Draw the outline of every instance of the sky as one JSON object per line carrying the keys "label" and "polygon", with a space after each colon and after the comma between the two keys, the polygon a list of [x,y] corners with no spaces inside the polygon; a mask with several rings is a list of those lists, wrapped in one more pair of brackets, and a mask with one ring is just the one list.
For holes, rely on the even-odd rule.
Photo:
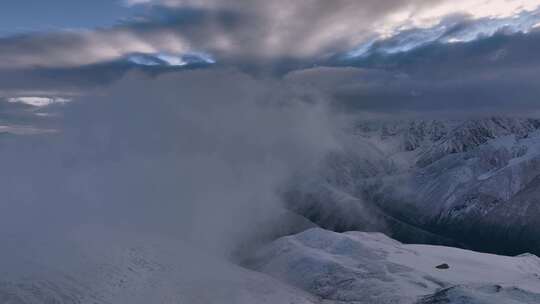
{"label": "sky", "polygon": [[120,2],[112,0],[78,1],[60,0],[49,1],[29,0],[7,0],[2,2],[2,17],[0,21],[1,35],[4,36],[12,34],[40,31],[48,31],[64,29],[77,29],[101,27],[113,25],[123,18],[128,18],[134,13],[134,9],[126,6]]}
{"label": "sky", "polygon": [[382,112],[463,111],[465,106],[474,106],[475,110],[498,112],[536,110],[537,85],[534,77],[538,71],[540,24],[540,0],[392,0],[386,1],[322,0],[276,1],[204,0],[127,0],[69,1],[8,0],[3,2],[0,18],[0,98],[13,104],[38,102],[42,106],[72,98],[109,85],[135,71],[152,75],[196,69],[234,68],[251,75],[291,79],[309,86],[315,81],[336,104],[345,108]]}

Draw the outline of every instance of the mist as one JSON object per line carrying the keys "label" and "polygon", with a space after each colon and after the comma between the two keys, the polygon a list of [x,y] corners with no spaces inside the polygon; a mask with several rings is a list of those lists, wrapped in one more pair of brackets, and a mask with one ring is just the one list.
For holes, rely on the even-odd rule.
{"label": "mist", "polygon": [[240,243],[267,229],[263,224],[281,219],[285,211],[282,199],[277,190],[293,173],[317,165],[326,153],[339,147],[334,137],[330,114],[323,99],[276,79],[257,79],[232,69],[208,71],[188,71],[151,78],[142,74],[131,74],[111,86],[62,106],[50,110],[56,114],[48,126],[57,131],[51,134],[12,138],[2,148],[0,161],[3,172],[0,183],[3,195],[2,230],[28,242],[59,239],[80,227],[96,227],[96,232],[118,229],[167,235],[222,257],[229,257]]}

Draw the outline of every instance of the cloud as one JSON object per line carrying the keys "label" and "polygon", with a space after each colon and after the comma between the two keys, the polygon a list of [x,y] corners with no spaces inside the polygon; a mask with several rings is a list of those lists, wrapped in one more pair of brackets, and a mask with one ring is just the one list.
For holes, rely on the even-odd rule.
{"label": "cloud", "polygon": [[[96,260],[96,265],[113,263],[111,269],[124,265],[125,257],[139,259],[139,251],[154,268],[163,265],[162,257],[144,250],[161,243],[164,256],[174,258],[181,271],[173,276],[197,299],[210,286],[223,287],[222,281],[216,283],[215,277],[234,283],[239,272],[246,273],[236,265],[232,273],[209,262],[217,259],[221,263],[235,261],[244,248],[273,237],[296,232],[308,222],[286,212],[280,190],[293,174],[316,165],[324,155],[338,145],[334,138],[331,114],[317,92],[307,92],[279,79],[254,77],[233,69],[212,68],[203,70],[176,70],[156,75],[134,72],[98,91],[92,92],[56,109],[58,114],[47,122],[51,128],[0,126],[0,132],[5,132],[0,152],[2,207],[5,212],[0,212],[0,239],[5,246],[0,254],[3,260],[12,262],[7,280],[23,277],[28,281],[66,273],[75,280],[100,289],[103,269],[99,269],[99,276],[86,278],[85,265],[94,265],[86,257]],[[45,268],[33,263],[19,264],[21,254],[39,257]],[[0,102],[0,106],[25,106],[19,103]],[[227,294],[236,287],[227,283]],[[194,285],[202,286],[200,290],[192,291]],[[176,286],[170,291],[179,294]]]}
{"label": "cloud", "polygon": [[127,60],[136,64],[146,66],[160,66],[181,67],[186,66],[192,64],[213,64],[217,62],[211,56],[203,53],[186,54],[184,55],[178,55],[163,53],[156,54],[135,54],[129,55]]}
{"label": "cloud", "polygon": [[37,231],[50,237],[81,225],[106,223],[115,226],[127,225],[138,231],[158,231],[175,235],[211,249],[215,253],[231,254],[238,244],[253,234],[267,230],[264,222],[281,218],[284,212],[278,189],[294,171],[313,166],[329,150],[337,145],[333,137],[330,116],[322,100],[317,101],[316,94],[311,98],[291,85],[276,79],[259,79],[231,69],[222,70],[204,70],[175,72],[154,77],[137,73],[131,74],[105,90],[81,98],[58,109],[59,115],[48,124],[61,132],[53,135],[26,139],[16,138],[0,152],[0,161],[5,173],[0,180],[5,208],[10,210],[10,216],[1,216],[2,231]]}
{"label": "cloud", "polygon": [[132,53],[149,53],[166,52],[183,54],[191,51],[189,43],[183,40],[181,36],[165,29],[145,32],[133,30],[129,28],[116,27],[111,29],[62,31],[58,32],[20,35],[4,38],[0,38],[0,55],[3,59],[0,64],[0,68],[56,67],[74,67],[116,60]]}
{"label": "cloud", "polygon": [[465,14],[470,20],[512,18],[517,15],[531,12],[538,7],[537,1],[526,0],[512,1],[495,0],[485,1],[412,0],[366,1],[344,0],[327,1],[323,0],[276,1],[202,0],[178,0],[144,1],[126,1],[127,6],[142,5],[150,6],[146,13],[112,27],[92,30],[65,31],[19,35],[0,39],[0,68],[31,67],[73,67],[117,60],[135,54],[146,54],[153,57],[163,53],[178,57],[190,54],[203,53],[211,55],[219,62],[237,63],[246,62],[263,64],[284,58],[312,61],[356,49],[374,40],[386,39],[416,28],[426,29],[440,23],[450,15]]}
{"label": "cloud", "polygon": [[515,34],[509,35],[502,33],[465,43],[442,44],[437,42],[431,43],[410,51],[392,54],[373,54],[364,58],[347,61],[340,60],[328,63],[329,67],[319,67],[290,72],[286,77],[291,81],[324,91],[330,100],[334,100],[334,105],[346,112],[369,112],[379,115],[383,114],[396,116],[411,115],[431,116],[436,115],[446,117],[454,115],[502,115],[539,116],[538,98],[540,91],[536,81],[540,68],[540,58],[534,54],[540,53],[540,32],[534,31],[527,34]]}
{"label": "cloud", "polygon": [[528,33],[535,30],[535,26],[540,20],[540,9],[532,11],[525,11],[510,17],[500,18],[486,17],[477,19],[473,19],[470,15],[452,15],[443,19],[437,24],[432,27],[422,28],[412,28],[399,31],[388,37],[379,37],[366,42],[348,53],[346,57],[352,58],[357,57],[368,56],[375,53],[390,54],[409,51],[435,42],[446,44],[463,42],[467,42],[492,36],[498,33],[512,34],[521,33]]}
{"label": "cloud", "polygon": [[53,104],[62,104],[70,102],[71,100],[66,98],[56,97],[58,98],[50,97],[39,97],[31,96],[29,97],[12,97],[7,99],[8,102],[13,103],[21,103],[29,105],[36,107],[42,107],[47,106]]}
{"label": "cloud", "polygon": [[[532,106],[536,90],[531,80],[538,67],[535,51],[539,15],[534,3],[527,0],[504,3],[497,0],[487,1],[435,1],[395,0],[390,1],[314,0],[287,1],[283,0],[269,1],[202,0],[180,1],[165,1],[126,2],[126,5],[149,5],[145,14],[111,27],[92,30],[37,33],[0,38],[0,97],[7,98],[30,96],[70,98],[106,88],[132,70],[138,70],[154,76],[184,68],[233,66],[255,75],[271,75],[279,77],[292,71],[285,81],[292,81],[294,71],[305,72],[307,68],[325,66],[361,68],[361,72],[337,76],[325,70],[311,88],[325,91],[327,98],[340,100],[335,105],[389,112],[439,108],[457,110],[474,103],[479,108],[498,103],[508,108],[510,103],[519,103],[519,110]],[[513,75],[516,80],[504,81],[505,75]]]}
{"label": "cloud", "polygon": [[[133,1],[129,4],[159,5],[175,9],[192,8],[214,11],[226,11],[234,13],[242,19],[240,23],[254,24],[245,31],[236,31],[224,34],[231,36],[226,41],[236,41],[256,38],[258,54],[269,57],[290,56],[320,56],[330,52],[347,50],[359,45],[363,45],[375,39],[386,39],[409,30],[430,28],[447,20],[449,16],[463,16],[472,21],[479,20],[492,21],[491,28],[502,28],[504,23],[517,24],[515,18],[533,14],[540,5],[536,0],[524,0],[510,1],[500,0],[416,1],[386,1],[382,4],[374,1],[356,1],[340,0],[331,2],[314,0],[290,1],[254,1],[247,4],[241,1],[195,0],[149,0],[145,1]],[[469,35],[477,35],[482,29],[473,29]]]}

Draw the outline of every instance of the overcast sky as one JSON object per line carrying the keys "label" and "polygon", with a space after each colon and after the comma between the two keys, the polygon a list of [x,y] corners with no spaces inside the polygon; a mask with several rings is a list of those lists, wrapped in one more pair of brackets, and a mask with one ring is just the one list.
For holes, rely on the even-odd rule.
{"label": "overcast sky", "polygon": [[366,0],[296,0],[251,1],[231,0],[129,0],[67,1],[8,0],[3,2],[0,14],[0,97],[5,101],[28,103],[63,101],[113,83],[129,72],[135,70],[154,75],[166,72],[180,72],[187,69],[214,69],[225,66],[261,77],[275,77],[287,79],[309,86],[315,81],[318,89],[322,88],[333,101],[347,109],[389,112],[412,111],[461,111],[467,106],[483,111],[499,112],[536,110],[539,89],[537,84],[540,52],[540,0]]}

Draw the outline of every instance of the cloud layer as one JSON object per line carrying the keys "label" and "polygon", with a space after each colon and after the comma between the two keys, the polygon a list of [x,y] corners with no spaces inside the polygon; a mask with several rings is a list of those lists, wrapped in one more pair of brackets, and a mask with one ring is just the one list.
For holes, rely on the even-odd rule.
{"label": "cloud layer", "polygon": [[[152,76],[184,69],[232,66],[254,74],[280,76],[316,67],[346,67],[360,68],[362,76],[353,76],[333,85],[334,92],[328,96],[355,108],[376,108],[381,111],[432,109],[437,108],[463,110],[464,105],[477,104],[479,109],[498,104],[508,108],[516,104],[516,111],[533,106],[537,91],[532,81],[537,70],[537,55],[533,51],[537,45],[540,16],[537,1],[524,0],[456,1],[393,0],[389,1],[321,0],[277,1],[199,0],[150,0],[146,1],[125,1],[125,6],[145,7],[145,13],[111,27],[95,29],[32,33],[0,38],[0,98],[72,98],[108,86],[134,69]],[[325,72],[326,78],[317,89],[326,89],[334,77]],[[512,81],[505,81],[505,75],[513,75]]]}
{"label": "cloud layer", "polygon": [[281,58],[311,59],[351,50],[377,37],[388,38],[404,30],[434,26],[450,15],[463,14],[471,19],[490,18],[510,18],[521,13],[533,11],[538,5],[537,1],[526,0],[512,1],[493,0],[489,1],[438,1],[415,0],[367,1],[341,0],[332,1],[314,0],[289,1],[283,0],[269,1],[207,0],[165,0],[161,1],[128,1],[127,5],[152,5],[148,13],[111,28],[22,35],[0,39],[0,56],[5,59],[0,64],[0,68],[37,66],[52,67],[78,66],[119,59],[133,53],[155,54],[162,52],[179,55],[197,52],[205,52],[223,60],[239,61],[251,58],[262,60]]}

